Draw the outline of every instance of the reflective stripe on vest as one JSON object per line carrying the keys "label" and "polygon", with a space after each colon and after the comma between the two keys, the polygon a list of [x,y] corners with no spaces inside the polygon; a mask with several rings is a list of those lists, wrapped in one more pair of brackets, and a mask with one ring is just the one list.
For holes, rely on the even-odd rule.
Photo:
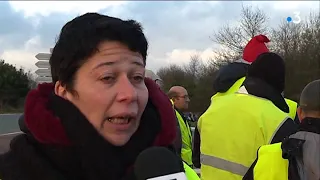
{"label": "reflective stripe on vest", "polygon": [[296,115],[297,106],[298,106],[296,102],[289,99],[284,98],[286,99],[285,100],[287,104],[289,107],[289,114],[287,114],[291,117],[290,118],[294,120]]}
{"label": "reflective stripe on vest", "polygon": [[288,175],[289,161],[285,159],[282,158],[282,154],[281,143],[277,143],[275,144],[262,146],[259,150],[258,153],[258,159],[253,171],[254,180],[284,180],[288,180]]}
{"label": "reflective stripe on vest", "polygon": [[234,174],[237,174],[241,176],[244,176],[246,172],[247,172],[249,168],[241,164],[240,164],[222,159],[220,158],[207,155],[201,154],[201,164],[213,167],[219,169],[224,170],[230,172]]}
{"label": "reflective stripe on vest", "polygon": [[181,132],[182,139],[182,143],[181,156],[182,160],[186,162],[189,166],[192,166],[192,137],[190,128],[187,122],[185,123],[183,118],[182,117],[179,113],[178,111],[174,111],[176,112],[176,116],[178,120]]}

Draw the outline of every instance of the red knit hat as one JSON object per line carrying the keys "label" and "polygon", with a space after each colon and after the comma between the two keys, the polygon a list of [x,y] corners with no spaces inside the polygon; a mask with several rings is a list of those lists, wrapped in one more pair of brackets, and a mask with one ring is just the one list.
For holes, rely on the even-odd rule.
{"label": "red knit hat", "polygon": [[260,54],[265,52],[269,52],[269,50],[267,47],[265,43],[269,43],[270,41],[266,36],[262,35],[258,35],[254,37],[248,42],[248,43],[244,49],[243,56],[243,60],[248,62],[251,63],[256,60],[256,59]]}

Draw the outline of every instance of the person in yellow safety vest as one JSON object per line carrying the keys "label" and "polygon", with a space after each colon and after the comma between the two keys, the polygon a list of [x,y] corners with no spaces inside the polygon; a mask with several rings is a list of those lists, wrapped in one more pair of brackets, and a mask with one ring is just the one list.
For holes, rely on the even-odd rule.
{"label": "person in yellow safety vest", "polygon": [[252,165],[247,173],[242,180],[320,180],[320,92],[320,80],[315,80],[307,85],[301,93],[299,109],[298,107],[297,114],[301,123],[299,126],[299,131],[283,141],[282,143],[267,145],[260,147],[256,161]]}
{"label": "person in yellow safety vest", "polygon": [[[211,98],[211,103],[214,103],[214,98],[237,92],[244,82],[248,67],[260,54],[265,52],[269,52],[268,47],[267,49],[266,43],[269,43],[270,41],[266,36],[262,35],[257,35],[251,39],[245,47],[243,53],[242,59],[238,60],[227,65],[221,68],[220,69],[213,83],[213,95]],[[196,126],[194,133],[194,138],[193,143],[194,141],[193,154],[193,163],[195,167],[200,168],[200,141],[199,132]]]}
{"label": "person in yellow safety vest", "polygon": [[297,109],[298,105],[295,101],[285,98],[285,100],[286,102],[289,107],[289,114],[290,118],[294,120],[297,124],[299,124],[299,120],[297,116]]}
{"label": "person in yellow safety vest", "polygon": [[284,89],[285,77],[285,67],[283,59],[275,53],[262,53],[249,67],[245,81],[238,92],[215,98],[215,102],[211,104],[207,111],[201,116],[198,122],[198,127],[201,140],[201,179],[205,180],[220,179],[231,180],[229,179],[239,180],[243,177],[256,157],[256,151],[261,146],[267,144],[280,142],[285,137],[296,132],[296,125],[288,115],[289,109],[281,93]]}
{"label": "person in yellow safety vest", "polygon": [[187,90],[183,87],[179,86],[174,86],[172,87],[171,87],[168,93],[168,95],[172,102],[175,110],[179,125],[181,133],[182,144],[181,155],[182,160],[186,163],[191,167],[193,166],[192,161],[192,137],[191,130],[187,121],[183,114],[188,108],[188,105],[190,101]]}

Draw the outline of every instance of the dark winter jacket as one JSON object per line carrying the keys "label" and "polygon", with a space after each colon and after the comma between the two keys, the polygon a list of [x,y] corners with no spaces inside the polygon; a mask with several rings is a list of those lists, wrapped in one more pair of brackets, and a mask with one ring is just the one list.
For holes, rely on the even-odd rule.
{"label": "dark winter jacket", "polygon": [[172,144],[176,135],[176,122],[174,112],[168,98],[158,87],[153,81],[147,79],[145,80],[149,93],[149,100],[141,119],[140,125],[138,129],[127,144],[122,147],[116,147],[104,140],[92,126],[80,111],[71,103],[53,94],[53,84],[42,84],[28,94],[26,100],[23,127],[24,133],[15,137],[11,142],[9,152],[0,156],[0,179],[5,180],[104,180],[134,180],[132,166],[139,153],[145,149],[152,146],[163,146],[168,148],[173,151]]}

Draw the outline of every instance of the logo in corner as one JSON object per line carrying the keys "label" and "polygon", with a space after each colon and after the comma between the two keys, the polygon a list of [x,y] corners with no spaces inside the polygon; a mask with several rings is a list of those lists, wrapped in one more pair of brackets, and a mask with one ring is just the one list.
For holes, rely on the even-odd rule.
{"label": "logo in corner", "polygon": [[288,18],[287,16],[287,20],[286,18],[287,22],[293,22],[295,24],[299,24],[301,21],[300,12],[297,11],[292,14],[294,14],[293,18],[289,16]]}

